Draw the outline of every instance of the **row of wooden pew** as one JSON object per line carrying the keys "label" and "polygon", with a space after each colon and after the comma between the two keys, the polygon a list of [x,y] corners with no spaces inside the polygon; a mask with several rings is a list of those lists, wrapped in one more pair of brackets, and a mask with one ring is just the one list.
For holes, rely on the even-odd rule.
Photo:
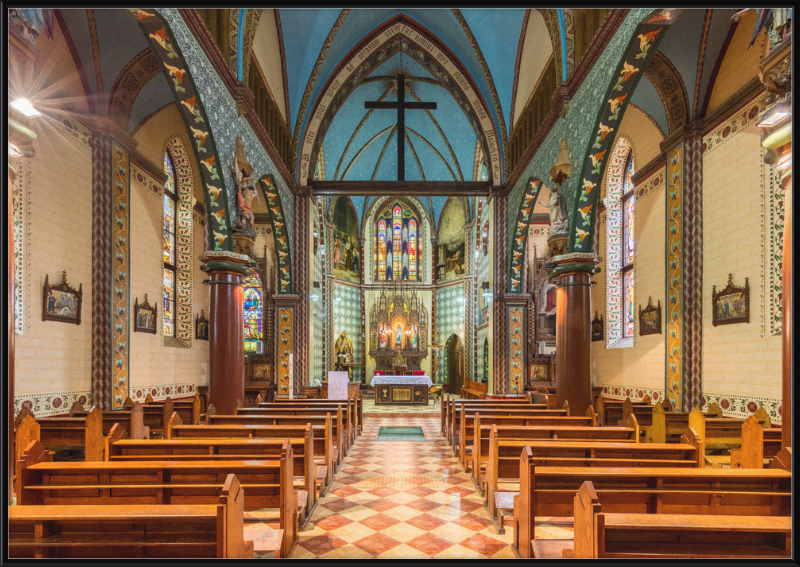
{"label": "row of wooden pew", "polygon": [[[592,406],[580,420],[570,423],[568,405],[555,415],[540,403],[552,408],[554,393],[542,392],[527,396],[527,408],[517,400],[446,400],[442,410],[442,430],[485,499],[486,508],[498,531],[503,532],[506,518],[514,525],[515,546],[521,557],[569,557],[591,557],[578,542],[578,514],[573,509],[573,501],[583,481],[592,481],[603,496],[608,512],[631,514],[720,514],[720,504],[740,515],[788,516],[790,497],[790,457],[784,451],[771,461],[776,470],[758,470],[706,468],[706,439],[739,445],[732,453],[755,453],[766,445],[763,426],[754,415],[746,420],[729,420],[726,437],[705,437],[720,427],[716,411],[711,418],[696,410],[690,415],[703,434],[688,426],[689,414],[681,418],[687,422],[678,432],[678,420],[673,419],[673,433],[662,442],[643,442],[636,412],[628,411],[623,424],[601,427]],[[566,517],[575,515],[575,544],[543,541],[537,543],[534,532],[536,516]],[[763,556],[785,556],[786,546],[774,548],[775,537],[762,534],[747,540]],[[623,546],[612,544],[620,539],[609,535],[609,557],[643,557],[641,548],[634,545],[626,556]],[[684,523],[694,529],[704,522],[695,518]],[[761,468],[762,459],[750,459],[752,469]],[[668,552],[666,544],[653,553],[658,557]],[[741,556],[742,548],[731,549],[732,556]],[[738,439],[732,436],[730,427],[739,428]],[[641,523],[657,525],[656,520],[644,518]],[[726,531],[724,520],[715,537]],[[697,552],[696,546],[684,550],[690,555]],[[748,459],[738,454],[739,467]],[[616,523],[613,532],[623,529]]]}
{"label": "row of wooden pew", "polygon": [[[356,401],[304,400],[299,399],[262,403],[259,408],[237,408],[234,416],[217,415],[209,405],[205,423],[185,423],[181,412],[173,411],[164,427],[164,439],[129,438],[122,422],[114,424],[105,439],[107,447],[100,462],[52,462],[52,455],[38,439],[31,441],[19,460],[17,486],[17,531],[12,548],[21,556],[94,557],[129,556],[133,557],[180,556],[252,557],[254,553],[271,553],[273,557],[287,557],[303,524],[307,522],[317,503],[333,481],[334,473],[361,429]],[[99,541],[110,541],[108,546],[86,551],[82,543],[92,539],[84,533],[68,532],[55,538],[42,537],[41,526],[61,526],[68,519],[59,515],[65,508],[88,505],[82,514],[68,512],[87,519],[96,506],[101,518],[107,513],[121,513],[120,532]],[[182,532],[165,535],[146,527],[147,521],[133,521],[145,512],[130,507],[147,505],[158,509],[147,520],[160,527],[164,517],[186,517],[190,525],[195,521],[206,538],[197,538]],[[273,529],[248,531],[248,537],[255,535],[253,542],[244,541],[242,526],[246,520],[264,522]],[[217,537],[210,536],[210,517],[220,503],[226,506],[217,519]],[[237,533],[227,545],[224,536],[232,527]],[[241,504],[241,512],[228,502],[232,499]],[[154,544],[155,540],[168,543],[163,549]],[[30,525],[40,526],[31,538]],[[64,544],[74,535],[74,545]],[[47,517],[49,509],[57,516]]]}

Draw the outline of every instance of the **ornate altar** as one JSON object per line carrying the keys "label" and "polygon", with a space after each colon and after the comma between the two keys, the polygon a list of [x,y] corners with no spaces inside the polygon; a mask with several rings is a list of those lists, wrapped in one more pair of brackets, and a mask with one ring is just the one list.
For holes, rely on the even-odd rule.
{"label": "ornate altar", "polygon": [[399,356],[402,364],[406,365],[408,371],[421,370],[421,361],[428,356],[428,316],[427,311],[420,301],[414,288],[409,293],[404,284],[398,282],[389,288],[389,295],[386,288],[382,290],[378,301],[370,310],[370,322],[369,355],[376,360],[376,370],[392,372],[395,359]]}

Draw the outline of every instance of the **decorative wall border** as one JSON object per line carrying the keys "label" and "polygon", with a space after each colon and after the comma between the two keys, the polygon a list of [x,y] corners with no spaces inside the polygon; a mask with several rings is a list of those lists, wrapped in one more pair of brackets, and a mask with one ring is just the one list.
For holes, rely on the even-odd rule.
{"label": "decorative wall border", "polygon": [[765,93],[745,103],[740,110],[736,111],[733,115],[705,134],[703,138],[702,153],[704,154],[715,150],[730,141],[733,137],[732,135],[745,130],[756,123],[759,115],[765,108],[764,101],[767,95]]}
{"label": "decorative wall border", "polygon": [[682,408],[690,410],[701,405],[702,379],[702,349],[703,331],[702,320],[703,298],[703,203],[702,135],[695,135],[684,140],[683,171],[683,240],[682,263],[683,267],[682,344],[682,361],[683,365],[682,386]]}
{"label": "decorative wall border", "polygon": [[536,205],[540,191],[543,185],[541,179],[532,176],[528,181],[523,199],[520,206],[514,231],[514,239],[510,251],[512,257],[509,258],[509,292],[519,294],[523,291],[522,281],[523,277],[522,270],[526,257],[528,230],[532,212]]}
{"label": "decorative wall border", "polygon": [[635,188],[635,195],[637,202],[639,202],[653,193],[659,188],[661,187],[665,180],[665,164],[661,164],[652,175],[645,180],[642,180]]}
{"label": "decorative wall border", "polygon": [[51,121],[47,123],[61,134],[75,142],[84,149],[91,151],[91,144],[92,134],[90,130],[80,122],[63,116],[59,121]]}
{"label": "decorative wall border", "polygon": [[508,305],[508,311],[509,339],[508,343],[509,369],[509,373],[508,394],[516,394],[524,392],[525,384],[525,375],[526,367],[525,348],[526,344],[525,337],[525,327],[526,305]]}
{"label": "decorative wall border", "polygon": [[152,385],[136,387],[132,387],[130,393],[130,398],[135,402],[143,402],[149,393],[155,401],[169,397],[174,400],[180,398],[194,396],[197,389],[197,384],[193,383],[181,383],[177,384],[172,384]]}
{"label": "decorative wall border", "polygon": [[148,189],[157,197],[163,197],[163,186],[144,169],[133,163],[131,163],[131,178],[144,187]]}
{"label": "decorative wall border", "polygon": [[[110,409],[115,410],[121,409],[129,391],[130,311],[129,307],[130,285],[130,167],[129,152],[115,140],[111,140],[113,193],[111,208],[111,227],[112,235],[111,274],[112,282],[111,340],[112,352],[111,365],[112,395]],[[93,298],[101,302],[103,298]]]}
{"label": "decorative wall border", "polygon": [[[623,338],[623,318],[622,277],[620,271],[622,267],[622,205],[621,200],[624,186],[625,168],[627,160],[633,149],[629,139],[620,135],[608,160],[608,169],[606,177],[606,196],[604,200],[605,207],[606,237],[606,348],[611,347]],[[598,159],[602,159],[603,155],[599,155]]]}
{"label": "decorative wall border", "polygon": [[294,334],[293,332],[295,309],[294,307],[285,307],[281,306],[277,308],[277,318],[278,330],[277,337],[278,341],[277,358],[278,387],[277,390],[279,394],[288,394],[292,385],[292,377],[289,372],[289,355],[293,353],[294,349]]}
{"label": "decorative wall border", "polygon": [[620,399],[624,400],[626,397],[630,397],[632,402],[641,401],[645,394],[649,396],[652,403],[662,401],[665,397],[664,390],[658,389],[634,387],[610,384],[603,384],[603,396],[610,399]]}
{"label": "decorative wall border", "polygon": [[667,297],[666,314],[666,392],[675,410],[682,410],[682,349],[683,264],[683,144],[681,143],[669,152],[667,158],[667,167],[666,232],[666,293]]}
{"label": "decorative wall border", "polygon": [[91,390],[72,390],[60,392],[34,393],[15,395],[14,404],[14,412],[15,416],[19,413],[24,405],[28,406],[36,418],[69,413],[72,406],[77,401],[81,401],[85,404],[92,402]]}
{"label": "decorative wall border", "polygon": [[26,197],[25,192],[26,184],[29,183],[30,169],[27,157],[10,158],[9,163],[14,169],[16,173],[11,189],[12,193],[12,217],[14,248],[14,331],[17,335],[24,335],[24,315],[25,311],[24,290],[26,281],[25,274],[25,263],[29,256],[25,234],[25,225]]}
{"label": "decorative wall border", "polygon": [[274,178],[270,173],[259,179],[259,185],[265,197],[273,229],[273,234],[275,242],[276,262],[278,278],[278,294],[294,294],[292,263],[291,252],[288,244],[289,240],[281,197],[274,184]]}
{"label": "decorative wall border", "polygon": [[785,214],[785,190],[777,176],[775,167],[768,164],[763,164],[763,173],[766,204],[764,224],[766,261],[763,271],[765,279],[765,316],[761,319],[765,322],[767,336],[778,336],[782,334],[783,307],[782,303]]}
{"label": "decorative wall border", "polygon": [[782,422],[782,398],[757,396],[745,396],[704,392],[701,399],[702,407],[703,411],[712,403],[718,403],[723,412],[723,417],[742,418],[746,418],[753,414],[762,405],[769,415],[772,425],[780,425]]}

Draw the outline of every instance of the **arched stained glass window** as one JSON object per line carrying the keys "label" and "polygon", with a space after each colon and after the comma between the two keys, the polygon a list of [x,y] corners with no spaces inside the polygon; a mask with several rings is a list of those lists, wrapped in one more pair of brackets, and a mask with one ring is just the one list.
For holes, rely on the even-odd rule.
{"label": "arched stained glass window", "polygon": [[623,304],[623,337],[632,337],[634,333],[634,272],[633,268],[634,252],[634,222],[635,216],[634,205],[635,201],[632,178],[634,173],[634,165],[632,153],[630,151],[625,168],[625,175],[623,183],[622,226],[621,242],[622,248]]}
{"label": "arched stained glass window", "polygon": [[262,337],[263,290],[261,280],[256,272],[254,275],[245,279],[244,298],[244,329],[245,351],[258,351],[257,345],[261,341]]}
{"label": "arched stained glass window", "polygon": [[404,203],[393,203],[378,216],[375,227],[375,237],[377,264],[375,275],[376,281],[386,281],[401,280],[417,281],[419,277],[420,252],[419,243],[419,221],[411,209]]}
{"label": "arched stained glass window", "polygon": [[164,153],[164,171],[168,177],[164,187],[163,207],[164,211],[163,266],[163,307],[162,311],[163,325],[163,335],[171,337],[175,335],[175,323],[176,241],[176,226],[177,188],[174,165],[168,151]]}

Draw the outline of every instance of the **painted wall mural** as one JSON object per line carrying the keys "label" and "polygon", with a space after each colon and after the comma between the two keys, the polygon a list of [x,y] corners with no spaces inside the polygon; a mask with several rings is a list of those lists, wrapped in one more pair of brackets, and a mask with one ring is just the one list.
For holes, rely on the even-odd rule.
{"label": "painted wall mural", "polygon": [[509,394],[523,393],[525,385],[525,306],[508,306],[509,342]]}
{"label": "painted wall mural", "polygon": [[528,180],[522,202],[517,216],[513,241],[510,251],[512,255],[509,262],[510,267],[509,278],[509,293],[522,293],[522,270],[526,255],[527,240],[532,212],[536,204],[542,184],[540,179],[533,177]]}
{"label": "painted wall mural", "polygon": [[290,307],[279,307],[277,311],[278,335],[278,377],[277,392],[280,394],[288,394],[293,386],[293,378],[290,367],[289,359],[294,349],[294,336],[293,332],[294,314],[294,308]]}
{"label": "painted wall mural", "polygon": [[291,255],[288,243],[288,235],[281,197],[275,186],[273,175],[267,175],[258,181],[266,200],[273,229],[277,262],[278,294],[293,294],[291,260]]}
{"label": "painted wall mural", "polygon": [[208,223],[209,242],[215,251],[225,250],[232,251],[233,247],[231,228],[232,219],[229,212],[229,200],[223,177],[219,174],[220,162],[216,146],[203,105],[198,97],[198,92],[188,66],[174,40],[172,29],[158,13],[139,9],[128,9],[132,16],[137,18],[145,36],[150,40],[152,50],[159,58],[188,131],[192,132],[195,144],[194,148],[203,184]]}
{"label": "painted wall mural", "polygon": [[358,219],[350,200],[346,197],[340,197],[335,201],[332,221],[334,225],[332,244],[333,273],[336,278],[353,283],[360,283],[360,271],[362,260],[360,256],[359,233]]}
{"label": "painted wall mural", "polygon": [[130,182],[129,151],[114,140],[112,144],[112,174],[113,186],[112,209],[112,250],[111,261],[112,275],[112,325],[111,329],[112,359],[112,391],[111,410],[121,410],[129,389],[129,291],[129,270],[130,266],[129,235],[130,212],[129,203]]}
{"label": "painted wall mural", "polygon": [[681,144],[669,152],[667,158],[667,231],[666,238],[667,242],[666,271],[667,276],[666,337],[666,394],[676,411],[681,411],[682,389],[682,336],[683,264],[682,246],[683,228],[683,145]]}
{"label": "painted wall mural", "polygon": [[456,198],[450,198],[443,209],[440,217],[437,243],[439,247],[439,262],[445,265],[444,274],[440,274],[439,283],[451,281],[463,278],[466,272],[466,237],[465,226],[468,215],[461,200]]}
{"label": "painted wall mural", "polygon": [[596,120],[594,131],[594,141],[588,149],[583,163],[579,194],[574,204],[572,219],[572,234],[570,240],[570,252],[590,253],[595,227],[595,214],[601,181],[607,162],[605,156],[609,154],[614,138],[612,134],[619,125],[631,95],[642,75],[642,70],[646,68],[654,55],[661,40],[666,35],[665,28],[676,21],[685,10],[658,10],[640,22],[629,44],[624,57],[618,64],[615,77],[608,89],[603,106]]}

